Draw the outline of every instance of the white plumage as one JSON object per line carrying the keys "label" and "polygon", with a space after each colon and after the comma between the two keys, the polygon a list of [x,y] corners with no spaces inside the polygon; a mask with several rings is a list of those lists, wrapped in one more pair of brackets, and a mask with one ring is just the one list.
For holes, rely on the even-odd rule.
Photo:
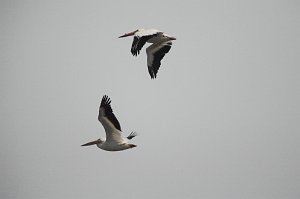
{"label": "white plumage", "polygon": [[122,137],[121,132],[121,127],[117,119],[114,114],[112,109],[110,105],[111,101],[109,97],[105,95],[104,95],[101,102],[99,110],[98,120],[100,121],[104,128],[106,133],[106,139],[100,139],[81,145],[84,146],[96,145],[100,148],[107,151],[118,151],[125,150],[127,149],[136,147],[136,145],[128,143],[131,139],[137,135],[134,131],[126,138]]}

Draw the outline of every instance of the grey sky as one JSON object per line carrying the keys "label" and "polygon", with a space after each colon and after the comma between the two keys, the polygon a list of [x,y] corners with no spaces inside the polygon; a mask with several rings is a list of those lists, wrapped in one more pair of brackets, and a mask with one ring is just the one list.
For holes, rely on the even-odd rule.
{"label": "grey sky", "polygon": [[[145,1],[63,1],[0,1],[0,75],[1,87],[0,198],[121,198],[176,198],[235,199],[246,198],[253,199],[300,198],[299,144],[300,116],[300,58],[300,26],[299,1],[163,1],[159,0]],[[151,80],[147,70],[145,48],[138,57],[133,57],[130,52],[132,38],[118,39],[121,34],[138,28],[154,28],[162,30],[177,38],[170,52],[163,60],[157,79]],[[97,120],[98,108],[101,98],[106,93],[112,100],[112,106],[126,136],[134,129],[141,135],[131,141],[139,147],[127,151],[111,153],[94,147],[82,148],[81,144],[105,135],[103,127]]]}

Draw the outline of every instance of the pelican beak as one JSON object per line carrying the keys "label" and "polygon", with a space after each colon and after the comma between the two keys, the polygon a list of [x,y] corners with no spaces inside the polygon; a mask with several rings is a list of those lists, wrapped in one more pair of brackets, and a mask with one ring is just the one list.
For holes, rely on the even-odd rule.
{"label": "pelican beak", "polygon": [[97,140],[95,141],[89,142],[85,144],[81,145],[82,146],[87,146],[94,145],[99,143],[99,140]]}
{"label": "pelican beak", "polygon": [[126,33],[124,35],[117,37],[120,38],[126,37],[134,35],[135,31],[134,32]]}

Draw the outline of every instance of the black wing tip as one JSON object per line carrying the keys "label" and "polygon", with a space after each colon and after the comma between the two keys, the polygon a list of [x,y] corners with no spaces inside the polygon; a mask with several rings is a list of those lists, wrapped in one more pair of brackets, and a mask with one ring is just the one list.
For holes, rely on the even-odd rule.
{"label": "black wing tip", "polygon": [[133,57],[134,56],[137,56],[139,54],[136,52],[132,52]]}
{"label": "black wing tip", "polygon": [[148,66],[148,71],[150,75],[151,79],[156,79],[159,67],[160,67],[160,63],[159,66]]}
{"label": "black wing tip", "polygon": [[152,80],[153,79],[155,78],[152,70],[151,71],[151,67],[148,66],[148,72]]}
{"label": "black wing tip", "polygon": [[104,95],[102,99],[100,107],[107,106],[105,105],[110,105],[111,101],[111,99],[106,95]]}
{"label": "black wing tip", "polygon": [[140,51],[141,50],[138,50],[132,49],[131,52],[133,56],[135,56],[139,55]]}
{"label": "black wing tip", "polygon": [[151,77],[151,79],[156,79],[156,74],[154,73],[149,73]]}
{"label": "black wing tip", "polygon": [[130,136],[126,136],[128,137],[126,138],[130,140],[138,135],[135,131],[133,131],[128,135]]}

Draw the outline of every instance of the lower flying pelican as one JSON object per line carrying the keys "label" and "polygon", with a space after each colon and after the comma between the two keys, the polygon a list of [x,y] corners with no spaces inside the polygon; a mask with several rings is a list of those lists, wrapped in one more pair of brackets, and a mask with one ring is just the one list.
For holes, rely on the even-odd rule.
{"label": "lower flying pelican", "polygon": [[128,143],[128,141],[135,137],[137,135],[135,132],[131,132],[129,136],[126,138],[121,136],[121,128],[119,123],[113,112],[113,111],[110,105],[111,101],[109,97],[105,95],[104,95],[101,102],[99,110],[98,120],[100,121],[104,128],[106,133],[106,139],[98,139],[94,141],[81,145],[81,146],[85,146],[96,145],[101,149],[108,151],[119,151],[128,149],[136,147],[136,145]]}

